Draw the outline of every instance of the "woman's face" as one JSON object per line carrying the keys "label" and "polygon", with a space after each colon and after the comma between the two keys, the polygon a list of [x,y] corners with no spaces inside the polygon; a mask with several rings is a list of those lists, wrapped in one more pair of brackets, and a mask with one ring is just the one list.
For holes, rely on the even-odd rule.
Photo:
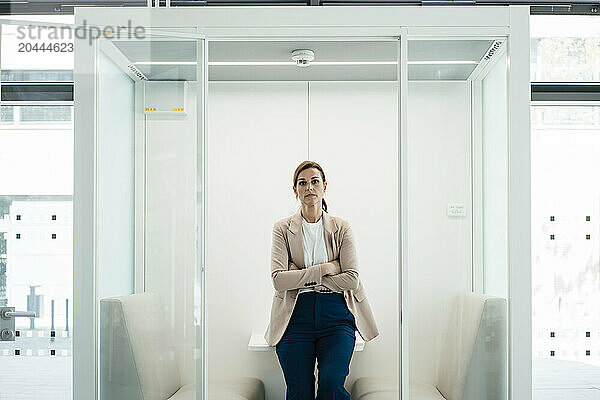
{"label": "woman's face", "polygon": [[309,205],[319,204],[320,205],[326,190],[327,183],[323,181],[320,171],[315,168],[308,168],[299,173],[296,185],[293,189],[296,196],[302,204]]}

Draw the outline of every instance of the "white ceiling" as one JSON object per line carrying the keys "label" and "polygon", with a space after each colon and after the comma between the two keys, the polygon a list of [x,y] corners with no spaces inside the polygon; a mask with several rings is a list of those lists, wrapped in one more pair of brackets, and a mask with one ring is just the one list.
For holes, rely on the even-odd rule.
{"label": "white ceiling", "polygon": [[[398,41],[394,40],[372,41],[215,41],[209,42],[209,79],[225,81],[238,80],[294,80],[329,81],[333,80],[382,81],[397,80]],[[492,40],[408,40],[409,80],[465,80],[475,68],[492,44]],[[196,80],[196,42],[192,40],[147,40],[143,41],[113,41],[114,45],[133,63],[143,63],[135,65],[149,80]],[[312,49],[315,55],[315,64],[305,68],[296,67],[291,61],[291,52],[296,49]],[[290,63],[287,65],[214,65],[214,63],[233,63]],[[348,65],[319,65],[320,62],[342,62]],[[190,65],[173,64],[169,65],[143,64],[148,62],[157,63],[190,63]],[[379,63],[362,65],[352,63]]]}

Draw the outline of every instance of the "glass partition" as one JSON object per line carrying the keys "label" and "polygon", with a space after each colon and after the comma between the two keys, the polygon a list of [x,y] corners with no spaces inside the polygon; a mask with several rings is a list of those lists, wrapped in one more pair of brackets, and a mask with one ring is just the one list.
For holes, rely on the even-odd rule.
{"label": "glass partition", "polygon": [[202,307],[201,248],[202,239],[196,229],[202,217],[202,169],[196,167],[203,164],[202,151],[203,41],[194,38],[195,29],[181,29],[175,32],[136,27],[134,35],[97,39],[95,86],[96,94],[96,292],[98,312],[99,399],[196,398],[196,384],[202,390],[202,339],[202,316],[197,308]]}
{"label": "glass partition", "polygon": [[411,398],[421,399],[427,394],[438,393],[447,398],[478,399],[507,399],[508,312],[507,305],[508,288],[507,237],[507,131],[506,38],[420,37],[408,40],[408,189],[409,259],[408,272],[409,308],[409,365]]}

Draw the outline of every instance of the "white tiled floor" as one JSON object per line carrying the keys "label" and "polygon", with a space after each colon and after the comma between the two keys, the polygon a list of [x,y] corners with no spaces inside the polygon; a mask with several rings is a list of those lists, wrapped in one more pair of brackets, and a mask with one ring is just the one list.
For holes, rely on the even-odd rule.
{"label": "white tiled floor", "polygon": [[63,357],[10,356],[0,358],[0,400],[71,400],[72,357]]}
{"label": "white tiled floor", "polygon": [[[30,336],[27,330],[13,342],[0,342],[0,400],[35,400],[39,399],[58,400],[71,400],[71,390],[72,364],[71,349],[72,345],[70,336],[65,338],[58,331],[56,338],[50,338],[50,331],[34,331]],[[16,349],[22,350],[19,356],[14,355]],[[50,355],[50,350],[55,350],[55,356]]]}
{"label": "white tiled floor", "polygon": [[[17,357],[11,356],[0,358],[0,400],[67,400],[71,398],[71,380],[72,372],[71,367],[72,357],[45,357],[25,356]],[[549,359],[533,358],[533,400],[600,400],[600,367],[583,363]]]}
{"label": "white tiled floor", "polygon": [[567,361],[542,358],[533,358],[533,400],[600,400],[600,367],[579,362]]}

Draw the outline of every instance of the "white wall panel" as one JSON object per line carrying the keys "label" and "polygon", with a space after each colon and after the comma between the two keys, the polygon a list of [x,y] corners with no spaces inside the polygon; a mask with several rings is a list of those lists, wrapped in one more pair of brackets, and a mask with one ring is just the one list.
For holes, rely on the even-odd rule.
{"label": "white wall panel", "polygon": [[482,169],[483,185],[482,189],[483,211],[483,261],[484,293],[508,298],[508,138],[507,95],[506,87],[507,83],[506,65],[507,61],[506,55],[503,55],[482,82]]}
{"label": "white wall panel", "polygon": [[351,372],[346,385],[349,391],[354,380],[361,376],[377,376],[396,377],[399,354],[398,309],[398,185],[398,156],[397,84],[393,82],[324,82],[310,84],[310,158],[318,162],[324,168],[328,184],[325,196],[330,214],[344,218],[350,222],[355,236],[360,268],[360,274],[380,330],[380,337],[366,344],[365,351],[354,353],[350,368]]}
{"label": "white wall panel", "polygon": [[134,82],[114,64],[104,53],[100,52],[98,67],[98,118],[96,146],[97,150],[97,276],[97,294],[99,298],[110,296],[131,294],[133,290],[134,267]]}
{"label": "white wall panel", "polygon": [[[61,128],[54,130],[12,130],[4,128],[0,135],[0,171],[5,171],[0,176],[0,191],[2,195],[18,194],[23,195],[73,195],[73,130]],[[11,173],[7,171],[18,171],[18,173]]]}
{"label": "white wall panel", "polygon": [[256,376],[264,381],[269,399],[284,399],[283,376],[274,352],[258,353],[246,350],[251,333],[264,334],[268,323],[273,291],[270,275],[270,257],[272,230],[275,221],[290,214],[295,201],[292,190],[292,175],[295,168],[307,156],[307,98],[306,83],[210,83],[209,88],[208,160],[207,271],[208,370],[209,380],[230,376]]}
{"label": "white wall panel", "polygon": [[[408,288],[409,292],[409,349],[410,379],[435,383],[439,355],[449,319],[450,312],[457,294],[471,291],[471,244],[470,157],[470,88],[467,82],[409,82],[408,105],[408,136],[409,260]],[[464,203],[467,207],[467,217],[447,217],[447,203]]]}

